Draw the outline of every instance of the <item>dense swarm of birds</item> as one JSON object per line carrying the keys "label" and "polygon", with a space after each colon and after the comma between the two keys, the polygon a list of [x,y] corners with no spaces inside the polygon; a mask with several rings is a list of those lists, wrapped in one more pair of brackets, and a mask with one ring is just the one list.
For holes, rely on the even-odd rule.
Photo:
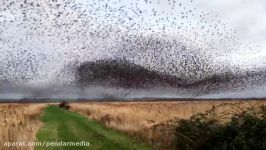
{"label": "dense swarm of birds", "polygon": [[234,80],[248,84],[251,78],[256,80],[256,84],[264,77],[262,71],[253,72],[249,70],[245,70],[243,66],[237,66],[233,65],[229,62],[221,62],[216,59],[220,57],[225,57],[231,53],[236,52],[240,49],[252,50],[252,47],[242,42],[238,39],[236,30],[232,29],[217,16],[212,11],[208,11],[198,8],[194,0],[141,0],[2,0],[0,6],[0,78],[2,82],[10,82],[37,85],[72,84],[75,80],[75,73],[84,62],[110,59],[113,60],[126,60],[130,63],[141,66],[152,72],[154,71],[166,76],[170,75],[187,84],[182,87],[194,86],[196,87],[210,83],[218,86],[226,81],[226,86],[235,86],[231,84],[239,85]]}

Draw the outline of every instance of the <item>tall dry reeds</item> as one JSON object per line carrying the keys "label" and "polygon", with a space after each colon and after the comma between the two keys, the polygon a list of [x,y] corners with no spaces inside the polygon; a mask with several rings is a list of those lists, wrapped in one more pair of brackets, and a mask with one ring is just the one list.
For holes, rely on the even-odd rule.
{"label": "tall dry reeds", "polygon": [[[232,104],[242,102],[240,101],[187,101],[179,101],[177,102],[110,102],[72,103],[70,106],[72,111],[78,112],[82,114],[87,115],[89,118],[103,122],[107,126],[119,130],[123,131],[133,136],[136,136],[146,140],[153,145],[157,147],[161,147],[166,148],[170,145],[174,137],[173,131],[175,127],[175,125],[179,119],[187,119],[194,115],[198,113],[204,112],[218,105],[222,105],[223,106],[216,109],[217,113],[228,111],[231,111],[233,105],[223,105],[223,104],[227,103]],[[259,104],[266,103],[265,101],[250,101],[244,103],[241,107],[245,107],[251,104]]]}
{"label": "tall dry reeds", "polygon": [[41,125],[39,118],[45,105],[46,104],[0,104],[0,149],[2,150],[6,150],[10,149],[15,150],[32,150],[35,148],[33,147],[28,147],[16,146],[11,148],[4,145],[4,142],[31,142],[35,141],[35,137],[38,130]]}

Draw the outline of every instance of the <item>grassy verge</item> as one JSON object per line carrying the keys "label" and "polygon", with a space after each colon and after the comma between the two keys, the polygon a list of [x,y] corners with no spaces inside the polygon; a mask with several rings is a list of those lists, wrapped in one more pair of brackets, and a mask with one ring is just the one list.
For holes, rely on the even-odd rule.
{"label": "grassy verge", "polygon": [[[46,141],[45,145],[41,146],[36,146],[35,149],[38,150],[83,150],[87,149],[96,150],[126,150],[124,149],[131,150],[147,150],[152,149],[144,144],[140,143],[129,137],[125,134],[119,132],[105,127],[96,121],[90,120],[83,116],[66,110],[55,106],[50,106],[46,108],[44,115],[43,114],[42,118],[44,125],[37,134],[37,138],[39,142]],[[84,141],[90,143],[90,146],[48,146],[49,142],[80,142]]]}

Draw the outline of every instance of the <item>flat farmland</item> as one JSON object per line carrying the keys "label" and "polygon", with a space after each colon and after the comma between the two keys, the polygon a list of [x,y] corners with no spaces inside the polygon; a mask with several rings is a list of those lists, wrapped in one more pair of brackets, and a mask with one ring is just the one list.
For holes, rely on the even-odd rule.
{"label": "flat farmland", "polygon": [[[164,101],[120,102],[77,102],[65,103],[65,106],[60,108],[57,103],[47,103],[43,104],[29,103],[4,103],[0,104],[0,142],[1,140],[0,150],[11,149],[3,145],[3,142],[9,142],[24,141],[28,142],[39,141],[53,142],[58,141],[88,141],[91,143],[90,148],[95,149],[107,149],[107,147],[114,149],[163,149],[168,150],[177,149],[175,143],[178,143],[176,139],[177,138],[176,131],[183,119],[188,120],[192,117],[201,113],[205,117],[218,120],[217,125],[225,124],[236,114],[242,114],[247,112],[256,113],[259,107],[265,112],[266,100],[231,100],[223,101],[219,100],[179,101]],[[12,146],[13,150],[44,149],[71,149],[71,147],[38,147]],[[255,116],[263,122],[265,115],[262,111]],[[88,149],[88,147],[77,147],[74,149]],[[266,129],[262,127],[257,127],[261,132]],[[180,127],[183,129],[184,124]],[[205,129],[202,129],[203,134]],[[259,133],[264,134],[264,132]]]}

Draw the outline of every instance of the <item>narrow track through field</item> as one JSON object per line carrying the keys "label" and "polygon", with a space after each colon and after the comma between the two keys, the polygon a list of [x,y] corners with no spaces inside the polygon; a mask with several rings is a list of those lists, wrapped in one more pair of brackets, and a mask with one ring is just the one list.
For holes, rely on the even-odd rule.
{"label": "narrow track through field", "polygon": [[[56,106],[48,106],[45,110],[42,116],[42,120],[44,124],[42,128],[39,131],[37,135],[37,139],[40,143],[44,141],[46,142],[44,146],[36,146],[35,149],[38,150],[148,150],[153,149],[145,144],[139,142],[127,136],[126,134],[107,128],[98,122],[89,119],[79,114],[60,108]],[[49,142],[80,142],[84,141],[90,143],[90,146],[48,146]]]}

